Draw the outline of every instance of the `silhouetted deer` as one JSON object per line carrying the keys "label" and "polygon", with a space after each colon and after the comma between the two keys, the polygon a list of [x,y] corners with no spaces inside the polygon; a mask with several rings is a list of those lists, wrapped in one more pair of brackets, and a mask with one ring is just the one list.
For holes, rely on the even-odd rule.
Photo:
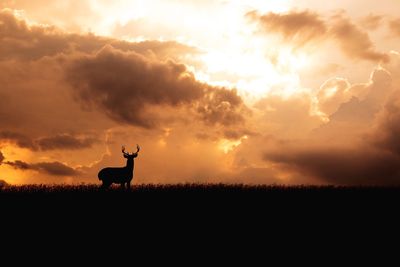
{"label": "silhouetted deer", "polygon": [[134,162],[134,158],[136,158],[140,149],[139,145],[137,145],[137,153],[125,153],[125,147],[122,147],[123,156],[127,159],[127,163],[125,167],[113,168],[110,167],[102,169],[98,174],[98,178],[103,182],[102,188],[107,188],[114,183],[120,184],[121,188],[125,188],[125,182],[127,185],[128,189],[130,189],[130,183],[133,178]]}

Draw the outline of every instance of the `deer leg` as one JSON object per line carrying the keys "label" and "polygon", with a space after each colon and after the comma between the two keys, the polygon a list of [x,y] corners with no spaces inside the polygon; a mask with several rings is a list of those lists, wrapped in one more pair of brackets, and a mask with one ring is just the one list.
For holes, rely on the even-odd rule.
{"label": "deer leg", "polygon": [[125,183],[123,181],[121,184],[121,189],[125,189]]}
{"label": "deer leg", "polygon": [[131,188],[131,182],[129,182],[131,181],[127,182],[127,189],[130,190]]}

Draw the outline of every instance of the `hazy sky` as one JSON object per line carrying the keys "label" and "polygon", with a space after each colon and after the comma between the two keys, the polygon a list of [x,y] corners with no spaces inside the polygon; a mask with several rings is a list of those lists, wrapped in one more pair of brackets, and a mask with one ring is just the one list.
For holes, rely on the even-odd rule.
{"label": "hazy sky", "polygon": [[33,183],[64,183],[97,182],[97,171],[106,166],[121,166],[125,164],[121,151],[122,144],[133,152],[138,142],[142,148],[136,160],[134,182],[141,183],[211,182],[281,184],[400,184],[400,14],[400,2],[396,0],[319,1],[315,0],[252,0],[248,1],[230,0],[145,0],[69,0],[2,0],[0,6],[0,179],[14,184]]}

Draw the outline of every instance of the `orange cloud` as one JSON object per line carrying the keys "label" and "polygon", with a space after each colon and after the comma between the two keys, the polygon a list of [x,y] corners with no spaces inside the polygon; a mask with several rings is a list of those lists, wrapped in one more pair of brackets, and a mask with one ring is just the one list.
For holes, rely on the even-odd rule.
{"label": "orange cloud", "polygon": [[400,36],[400,19],[394,19],[396,20],[391,20],[389,23],[390,30],[395,34],[395,35]]}
{"label": "orange cloud", "polygon": [[99,141],[96,137],[80,136],[76,136],[69,134],[58,134],[54,136],[50,136],[42,137],[37,139],[33,139],[28,136],[16,132],[6,131],[2,131],[0,134],[0,140],[9,142],[13,143],[22,148],[30,149],[35,151],[38,150],[44,151],[53,150],[74,150],[88,148],[92,147],[92,145]]}
{"label": "orange cloud", "polygon": [[[198,81],[185,65],[177,61],[190,53],[197,53],[196,49],[174,42],[149,41],[134,43],[90,35],[69,34],[52,27],[30,25],[6,11],[0,13],[0,38],[6,42],[0,42],[0,83],[4,85],[0,89],[0,117],[2,121],[0,128],[0,143],[10,147],[10,153],[15,153],[10,143],[30,150],[33,156],[20,161],[17,155],[7,164],[17,170],[32,170],[32,180],[52,182],[51,176],[63,177],[53,181],[92,181],[100,164],[108,164],[106,158],[110,165],[122,164],[119,157],[111,157],[104,151],[131,142],[144,144],[144,155],[151,152],[151,158],[144,157],[147,177],[156,181],[171,181],[173,172],[178,180],[187,176],[188,181],[194,181],[191,172],[196,172],[199,178],[222,172],[226,165],[219,164],[224,153],[218,150],[216,143],[222,138],[237,140],[252,132],[245,127],[250,111],[235,90],[213,86]],[[168,173],[163,169],[166,153],[162,151],[168,148],[173,152],[182,147],[196,147],[197,151],[183,149],[175,158],[176,164],[172,164]],[[121,126],[128,135],[119,136],[113,139],[107,137],[109,129]],[[173,133],[167,135],[160,134],[166,127]],[[209,138],[199,139],[195,137],[205,133]],[[199,150],[205,156],[199,160]],[[137,137],[138,132],[144,133]]]}
{"label": "orange cloud", "polygon": [[367,33],[364,32],[347,18],[342,17],[338,17],[333,20],[332,26],[330,30],[330,35],[338,41],[343,52],[348,56],[352,58],[367,60],[377,62],[381,61],[386,62],[389,60],[389,55],[375,51],[374,46]]}
{"label": "orange cloud", "polygon": [[[318,14],[307,10],[305,11],[291,11],[287,13],[275,13],[271,12],[264,15],[259,15],[255,10],[246,15],[257,23],[265,34],[277,33],[283,36],[285,43],[289,44],[297,48],[313,43],[317,43],[326,40],[333,40],[337,42],[344,54],[351,58],[377,62],[381,61],[386,62],[390,59],[387,54],[381,53],[376,51],[372,42],[369,37],[368,33],[364,31],[347,18],[341,15],[337,15],[325,20]],[[377,21],[378,17],[373,17],[368,19]]]}
{"label": "orange cloud", "polygon": [[2,164],[5,158],[2,152],[0,150],[0,166]]}
{"label": "orange cloud", "polygon": [[[200,82],[185,64],[185,59],[198,52],[196,48],[174,42],[147,41],[143,42],[128,42],[87,34],[70,34],[53,27],[28,24],[8,11],[0,13],[0,134],[0,145],[8,160],[0,152],[0,163],[11,173],[16,170],[32,177],[29,181],[63,182],[82,181],[96,182],[97,170],[107,166],[121,166],[125,164],[119,147],[123,144],[131,148],[138,142],[142,148],[135,169],[136,182],[202,182],[295,183],[370,184],[399,184],[399,145],[396,138],[399,134],[398,93],[400,72],[398,54],[390,53],[390,63],[387,55],[376,50],[367,33],[351,20],[343,16],[325,18],[311,11],[294,11],[282,14],[272,13],[261,15],[254,12],[248,14],[266,32],[279,34],[297,49],[327,41],[333,42],[349,58],[382,63],[363,84],[350,84],[351,79],[330,78],[317,90],[307,90],[284,97],[269,94],[249,108],[236,90]],[[322,113],[328,118],[330,122],[323,122]],[[23,157],[24,151],[30,155]]]}
{"label": "orange cloud", "polygon": [[211,124],[219,124],[227,126],[244,122],[243,113],[246,109],[242,100],[234,90],[214,87],[198,82],[183,64],[178,64],[171,61],[163,62],[151,60],[134,52],[123,52],[108,45],[94,55],[79,56],[73,59],[67,69],[67,81],[71,83],[79,99],[86,103],[97,105],[111,118],[119,122],[149,128],[158,126],[159,122],[153,108],[158,106],[187,107],[197,113],[200,119]]}
{"label": "orange cloud", "polygon": [[361,23],[362,27],[363,27],[370,30],[375,30],[381,26],[385,16],[373,14],[369,14],[361,19]]}
{"label": "orange cloud", "polygon": [[16,169],[25,171],[30,170],[36,171],[54,176],[75,176],[79,174],[80,173],[76,170],[62,163],[58,162],[46,162],[32,163],[28,163],[18,160],[17,161],[11,162],[5,162],[5,164],[9,165],[14,168]]}
{"label": "orange cloud", "polygon": [[92,34],[72,34],[64,32],[53,26],[40,26],[30,25],[24,20],[19,19],[9,10],[0,10],[0,50],[0,60],[18,59],[19,60],[37,60],[44,57],[54,56],[62,53],[67,54],[74,52],[92,53],[97,51],[107,45],[111,45],[117,49],[124,51],[134,51],[144,55],[157,57],[159,59],[164,60],[169,58],[174,59],[182,58],[186,55],[191,54],[195,54],[199,52],[196,48],[172,41],[165,42],[155,41],[147,41],[134,43],[122,41],[117,39],[96,36]]}
{"label": "orange cloud", "polygon": [[[275,164],[281,169],[286,169],[298,174],[314,178],[324,183],[347,185],[400,185],[400,144],[397,137],[400,133],[400,104],[399,83],[391,78],[393,74],[382,68],[378,68],[371,75],[370,83],[349,86],[347,82],[336,80],[328,81],[323,88],[327,86],[339,87],[335,94],[331,95],[334,106],[329,105],[331,112],[338,103],[338,109],[329,116],[330,121],[317,129],[309,137],[294,141],[277,143],[269,146],[264,153],[264,161]],[[350,100],[344,100],[342,96],[343,92],[353,96]],[[327,101],[324,105],[331,104]]]}
{"label": "orange cloud", "polygon": [[285,41],[293,42],[296,46],[300,47],[317,40],[321,39],[327,32],[328,28],[324,20],[316,13],[307,10],[305,11],[292,11],[294,12],[280,14],[271,12],[261,16],[257,11],[248,12],[247,16],[254,20],[259,22],[262,28],[266,33],[277,32],[283,35]]}
{"label": "orange cloud", "polygon": [[330,147],[326,146],[318,146],[299,149],[293,148],[286,148],[282,151],[267,152],[263,155],[265,160],[277,163],[283,168],[287,168],[292,171],[300,173],[307,176],[316,178],[328,184],[345,185],[396,185],[400,184],[400,176],[399,169],[400,159],[397,155],[368,146],[347,147],[343,148],[337,147]]}

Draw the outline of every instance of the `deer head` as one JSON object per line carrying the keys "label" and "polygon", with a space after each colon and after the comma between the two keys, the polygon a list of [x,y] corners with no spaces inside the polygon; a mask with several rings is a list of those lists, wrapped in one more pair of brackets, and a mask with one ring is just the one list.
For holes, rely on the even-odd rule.
{"label": "deer head", "polygon": [[138,155],[139,150],[140,152],[140,147],[141,146],[137,145],[137,151],[135,153],[131,153],[125,152],[125,148],[126,147],[122,146],[122,151],[124,158],[136,158]]}

